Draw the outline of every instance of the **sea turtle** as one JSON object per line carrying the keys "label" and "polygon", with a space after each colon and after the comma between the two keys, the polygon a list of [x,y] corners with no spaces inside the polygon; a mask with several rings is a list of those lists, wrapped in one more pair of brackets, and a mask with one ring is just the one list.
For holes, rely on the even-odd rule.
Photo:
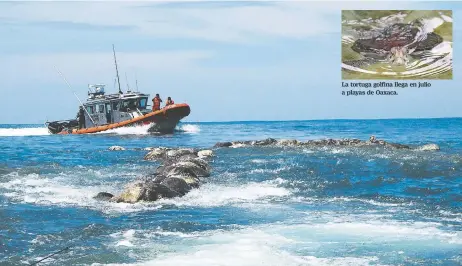
{"label": "sea turtle", "polygon": [[410,57],[415,58],[420,58],[424,52],[430,50],[443,42],[443,38],[437,34],[432,32],[424,32],[422,25],[419,21],[408,23],[396,23],[375,31],[369,33],[369,37],[357,39],[350,48],[354,51],[362,55],[363,59],[347,61],[343,63],[356,67],[367,65],[379,62],[387,62],[394,65],[406,65],[409,61]]}

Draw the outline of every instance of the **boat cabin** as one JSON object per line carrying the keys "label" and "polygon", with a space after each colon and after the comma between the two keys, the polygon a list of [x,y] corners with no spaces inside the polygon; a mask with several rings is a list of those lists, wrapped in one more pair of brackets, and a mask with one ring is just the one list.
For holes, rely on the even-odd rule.
{"label": "boat cabin", "polygon": [[87,102],[83,104],[85,109],[85,128],[121,122],[130,119],[149,113],[151,109],[148,109],[148,102],[149,94],[128,91],[125,93],[121,93],[105,95],[104,89],[105,85],[103,84],[98,84],[96,85],[89,85],[89,89]]}

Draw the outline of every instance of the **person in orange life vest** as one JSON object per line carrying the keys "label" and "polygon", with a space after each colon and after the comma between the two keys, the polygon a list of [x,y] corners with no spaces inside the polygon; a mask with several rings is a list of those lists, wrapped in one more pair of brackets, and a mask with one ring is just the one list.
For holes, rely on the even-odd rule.
{"label": "person in orange life vest", "polygon": [[172,97],[168,97],[167,100],[166,104],[164,105],[167,106],[175,104],[174,103],[174,101],[170,98]]}
{"label": "person in orange life vest", "polygon": [[153,103],[153,109],[151,110],[155,111],[160,110],[160,104],[162,101],[159,95],[160,94],[156,94],[156,96],[152,99]]}

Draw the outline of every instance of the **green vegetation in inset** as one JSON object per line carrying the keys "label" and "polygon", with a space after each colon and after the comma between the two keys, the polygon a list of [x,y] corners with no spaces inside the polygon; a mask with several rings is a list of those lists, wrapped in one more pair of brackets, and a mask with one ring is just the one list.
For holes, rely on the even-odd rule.
{"label": "green vegetation in inset", "polygon": [[351,45],[342,44],[342,61],[357,60],[362,58],[361,55],[351,49]]}
{"label": "green vegetation in inset", "polygon": [[449,41],[452,42],[453,30],[453,26],[452,28],[453,23],[448,22],[444,22],[444,23],[435,29],[434,32],[435,33],[441,36],[445,41]]}
{"label": "green vegetation in inset", "polygon": [[342,13],[342,20],[349,20],[366,19],[370,18],[375,19],[400,13],[408,14],[409,13],[413,11],[405,10],[343,10]]}
{"label": "green vegetation in inset", "polygon": [[423,18],[428,19],[436,17],[440,16],[438,15],[440,14],[436,11],[432,10],[417,10],[407,13],[409,14],[405,17],[403,22],[406,23],[415,21]]}
{"label": "green vegetation in inset", "polygon": [[442,14],[452,18],[453,14],[452,10],[440,10],[440,11]]}

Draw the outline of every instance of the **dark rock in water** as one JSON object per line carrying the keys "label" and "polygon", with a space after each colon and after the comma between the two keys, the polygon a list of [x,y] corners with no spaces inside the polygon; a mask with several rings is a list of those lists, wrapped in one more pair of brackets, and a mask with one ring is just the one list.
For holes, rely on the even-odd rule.
{"label": "dark rock in water", "polygon": [[284,139],[282,140],[278,140],[274,143],[278,146],[298,146],[302,143],[296,140]]}
{"label": "dark rock in water", "polygon": [[[352,146],[357,147],[379,145],[387,148],[402,149],[410,149],[411,147],[407,145],[395,143],[387,142],[383,140],[379,140],[374,137],[376,136],[371,136],[368,141],[364,141],[357,139],[331,139],[309,140],[304,142],[292,139],[284,139],[278,140],[270,138],[262,140],[256,141],[244,141],[226,142],[226,146],[223,142],[216,143],[215,147],[228,147],[232,145],[245,145],[260,146],[291,147],[314,146]],[[437,149],[436,147],[432,146],[428,146],[427,149]]]}
{"label": "dark rock in water", "polygon": [[387,147],[391,147],[397,149],[410,149],[410,146],[401,144],[393,143],[385,143],[386,148]]}
{"label": "dark rock in water", "polygon": [[164,173],[167,177],[173,177],[171,176],[180,177],[197,177],[197,176],[193,170],[189,167],[188,166],[176,165],[166,166]]}
{"label": "dark rock in water", "polygon": [[114,197],[114,195],[110,193],[106,192],[99,192],[96,196],[92,197],[95,199],[100,200],[109,200]]}
{"label": "dark rock in water", "polygon": [[133,203],[141,201],[154,201],[163,198],[171,198],[176,197],[181,195],[178,192],[170,190],[169,188],[163,185],[151,181],[145,182],[136,181],[128,184],[122,194],[117,197],[112,198],[111,200],[117,202]]}
{"label": "dark rock in water", "polygon": [[200,180],[192,169],[186,166],[177,165],[167,166],[164,173],[168,178],[173,177],[181,178],[182,179],[192,187],[195,188],[199,187],[200,183]]}
{"label": "dark rock in water", "polygon": [[195,154],[187,154],[183,155],[179,157],[178,157],[176,161],[187,161],[193,159],[195,159],[200,158]]}
{"label": "dark rock in water", "polygon": [[165,158],[166,154],[170,149],[168,148],[153,148],[155,149],[151,149],[150,152],[147,153],[144,158],[146,160],[161,160]]}
{"label": "dark rock in water", "polygon": [[180,176],[186,175],[191,177],[191,172],[195,174],[193,176],[198,177],[206,177],[210,176],[210,171],[211,171],[210,167],[207,162],[201,159],[197,158],[192,158],[184,161],[180,160],[181,161],[169,160],[165,164],[160,166],[156,169],[155,174],[160,175],[168,175],[173,169],[178,168],[174,173]]}
{"label": "dark rock in water", "polygon": [[234,144],[232,145],[240,145],[238,144],[243,145],[253,145],[257,142],[255,141],[237,141],[232,143]]}
{"label": "dark rock in water", "polygon": [[155,175],[157,176],[153,179],[151,180],[155,183],[159,183],[163,182],[163,180],[167,178],[166,176],[162,175]]}
{"label": "dark rock in water", "polygon": [[109,147],[109,150],[114,151],[121,151],[125,150],[125,148],[120,146],[113,146]]}
{"label": "dark rock in water", "polygon": [[161,184],[156,183],[152,182],[147,184],[144,196],[142,199],[144,201],[155,201],[164,198],[170,198],[182,196],[178,192],[171,190],[167,187]]}
{"label": "dark rock in water", "polygon": [[[197,177],[203,177],[210,176],[210,167],[206,161],[198,157],[198,151],[194,149],[180,149],[158,148],[152,148],[145,157],[146,160],[160,160],[164,163],[158,167],[155,172],[139,178],[131,183],[127,184],[123,192],[118,196],[114,197],[110,196],[110,201],[115,202],[135,203],[141,201],[154,201],[163,198],[169,198],[182,196],[189,192],[192,188],[196,188],[200,186],[201,180]],[[209,150],[204,150],[203,157],[209,157],[214,154]]]}
{"label": "dark rock in water", "polygon": [[[199,178],[190,176],[189,177],[185,177],[183,176],[179,178],[183,179],[191,188],[199,188],[201,184],[201,180]],[[174,176],[173,176],[171,177],[176,177]]]}
{"label": "dark rock in water", "polygon": [[214,147],[229,147],[233,145],[233,143],[231,142],[219,142],[215,144]]}
{"label": "dark rock in water", "polygon": [[193,160],[195,161],[189,161],[179,162],[173,165],[175,168],[182,167],[186,168],[193,172],[196,177],[208,177],[210,176],[210,172],[206,164],[202,164],[197,160]]}
{"label": "dark rock in water", "polygon": [[193,149],[179,149],[177,150],[171,150],[167,151],[166,156],[167,159],[175,159],[185,155],[194,154],[198,153]]}
{"label": "dark rock in water", "polygon": [[164,166],[166,165],[159,165],[161,166],[157,167],[154,174],[156,175],[160,175],[164,174],[166,167],[170,166],[171,165]]}
{"label": "dark rock in water", "polygon": [[276,139],[270,138],[266,138],[268,139],[257,141],[255,141],[254,145],[260,146],[263,145],[269,145],[274,144],[278,141]]}
{"label": "dark rock in water", "polygon": [[165,166],[172,165],[181,161],[188,161],[196,159],[200,159],[199,158],[197,155],[193,154],[186,154],[179,157],[174,158],[170,158],[166,160],[163,162],[163,166]]}
{"label": "dark rock in water", "polygon": [[191,159],[186,162],[192,162],[199,166],[200,167],[204,170],[208,172],[212,171],[211,170],[211,167],[209,165],[206,160],[199,158],[195,158],[197,159]]}
{"label": "dark rock in water", "polygon": [[178,193],[183,196],[191,190],[191,187],[184,179],[175,177],[171,177],[164,179],[161,183],[161,185],[163,185],[173,191],[179,192]]}

